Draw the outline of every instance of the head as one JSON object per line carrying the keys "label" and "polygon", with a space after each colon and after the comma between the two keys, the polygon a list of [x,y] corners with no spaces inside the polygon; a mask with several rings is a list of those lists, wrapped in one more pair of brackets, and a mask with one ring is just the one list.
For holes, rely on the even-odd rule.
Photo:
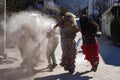
{"label": "head", "polygon": [[71,23],[75,22],[75,20],[76,16],[73,14],[69,12],[66,12],[63,18],[66,20],[71,22]]}
{"label": "head", "polygon": [[73,13],[67,12],[65,14],[66,18],[67,17],[75,19],[76,17]]}
{"label": "head", "polygon": [[91,17],[86,15],[82,15],[80,18],[80,23],[83,24],[81,23],[85,24],[93,21]]}
{"label": "head", "polygon": [[83,14],[80,18],[80,22],[81,28],[85,33],[91,34],[95,34],[97,30],[97,25],[90,16],[84,15]]}

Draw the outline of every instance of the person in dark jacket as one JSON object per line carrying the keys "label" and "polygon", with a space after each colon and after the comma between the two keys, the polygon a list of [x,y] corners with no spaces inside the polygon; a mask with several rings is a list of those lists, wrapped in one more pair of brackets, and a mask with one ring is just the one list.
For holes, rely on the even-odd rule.
{"label": "person in dark jacket", "polygon": [[100,35],[97,34],[99,30],[98,27],[97,23],[94,22],[91,17],[90,17],[86,15],[82,15],[80,18],[80,22],[81,24],[80,25],[82,37],[83,43],[81,47],[83,51],[83,52],[85,55],[85,59],[89,61],[91,65],[92,66],[91,71],[94,71],[94,73],[97,69],[99,62],[99,47],[98,42],[96,37]]}

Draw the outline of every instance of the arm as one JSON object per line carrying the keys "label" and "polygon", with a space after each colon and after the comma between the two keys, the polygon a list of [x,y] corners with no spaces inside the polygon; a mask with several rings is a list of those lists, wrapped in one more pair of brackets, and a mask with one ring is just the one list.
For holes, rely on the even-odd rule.
{"label": "arm", "polygon": [[55,29],[60,26],[60,23],[58,23],[54,26],[54,30]]}
{"label": "arm", "polygon": [[100,37],[102,33],[101,32],[99,29],[99,26],[97,24],[97,28],[96,37]]}
{"label": "arm", "polygon": [[76,33],[80,31],[80,28],[76,28],[78,27],[75,25],[71,27],[70,26],[70,31],[73,32],[75,32]]}

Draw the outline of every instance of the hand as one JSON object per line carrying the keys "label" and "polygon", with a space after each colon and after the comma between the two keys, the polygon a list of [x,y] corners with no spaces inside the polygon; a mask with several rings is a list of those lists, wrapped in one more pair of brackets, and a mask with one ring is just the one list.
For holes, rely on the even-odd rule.
{"label": "hand", "polygon": [[100,37],[102,33],[100,31],[96,33],[96,37]]}

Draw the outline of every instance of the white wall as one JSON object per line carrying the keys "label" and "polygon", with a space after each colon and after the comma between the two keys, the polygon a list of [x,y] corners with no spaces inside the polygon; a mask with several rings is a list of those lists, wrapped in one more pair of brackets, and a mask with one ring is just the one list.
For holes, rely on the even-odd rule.
{"label": "white wall", "polygon": [[110,27],[111,21],[112,21],[114,17],[110,11],[110,10],[106,11],[102,16],[102,30],[103,34],[105,34],[107,36],[111,37],[111,32]]}

